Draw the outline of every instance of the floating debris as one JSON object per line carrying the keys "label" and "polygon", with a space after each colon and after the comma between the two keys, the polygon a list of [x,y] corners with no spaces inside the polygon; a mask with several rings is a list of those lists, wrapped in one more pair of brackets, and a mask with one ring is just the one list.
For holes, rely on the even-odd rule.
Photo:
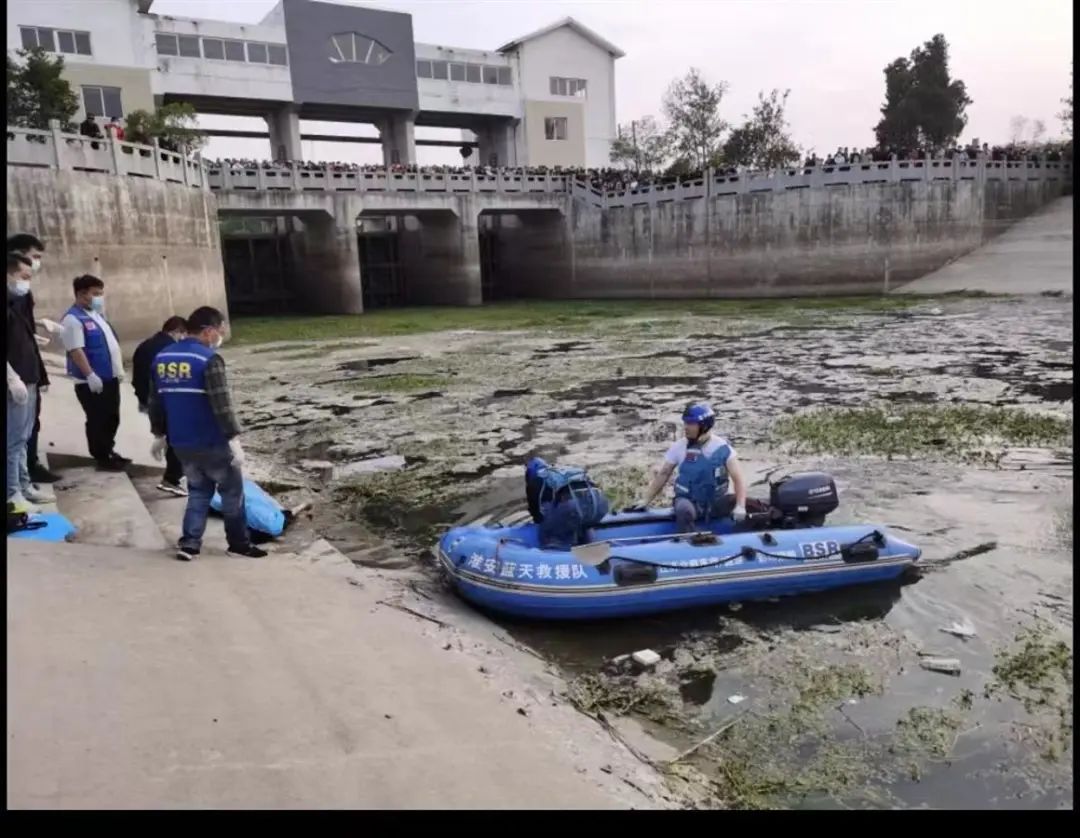
{"label": "floating debris", "polygon": [[738,694],[733,694],[735,695],[728,696],[727,701],[732,704],[737,704],[741,703],[746,700],[746,696]]}
{"label": "floating debris", "polygon": [[959,637],[966,639],[976,636],[976,629],[967,619],[962,622],[954,622],[948,626],[939,628],[940,631]]}
{"label": "floating debris", "polygon": [[959,675],[961,672],[961,664],[959,659],[953,658],[946,658],[924,657],[919,662],[922,668],[928,670],[953,675]]}
{"label": "floating debris", "polygon": [[661,660],[661,656],[653,650],[646,649],[632,653],[631,658],[635,665],[642,669],[650,669],[656,666]]}

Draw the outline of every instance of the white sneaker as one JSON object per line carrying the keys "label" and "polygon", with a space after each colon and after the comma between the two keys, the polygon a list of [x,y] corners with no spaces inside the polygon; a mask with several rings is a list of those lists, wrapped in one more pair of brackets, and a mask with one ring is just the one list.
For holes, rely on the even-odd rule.
{"label": "white sneaker", "polygon": [[7,503],[11,511],[15,513],[35,514],[39,512],[39,509],[28,501],[21,493],[17,493],[7,499]]}
{"label": "white sneaker", "polygon": [[24,499],[32,503],[49,503],[54,502],[55,498],[51,495],[47,494],[34,484],[22,490],[22,495]]}

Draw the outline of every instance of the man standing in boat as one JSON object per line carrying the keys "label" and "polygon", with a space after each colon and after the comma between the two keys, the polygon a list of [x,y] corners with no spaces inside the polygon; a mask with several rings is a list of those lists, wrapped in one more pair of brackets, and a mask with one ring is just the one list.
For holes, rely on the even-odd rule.
{"label": "man standing in boat", "polygon": [[[666,453],[657,473],[645,491],[644,497],[635,509],[645,509],[663,489],[676,469],[674,512],[679,532],[692,532],[697,524],[719,518],[730,517],[737,523],[746,519],[746,481],[734,449],[726,439],[711,434],[716,417],[708,403],[690,403],[683,414],[685,438],[673,444]],[[734,495],[728,494],[729,478],[734,487]]]}

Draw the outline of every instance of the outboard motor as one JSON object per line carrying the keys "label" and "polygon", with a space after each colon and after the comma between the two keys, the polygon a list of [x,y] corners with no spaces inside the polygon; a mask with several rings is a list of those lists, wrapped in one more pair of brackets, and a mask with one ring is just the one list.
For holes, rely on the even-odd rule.
{"label": "outboard motor", "polygon": [[838,508],[838,495],[834,480],[831,475],[820,472],[808,472],[788,475],[770,485],[770,503],[774,518],[778,518],[781,526],[787,528],[822,526],[827,515]]}

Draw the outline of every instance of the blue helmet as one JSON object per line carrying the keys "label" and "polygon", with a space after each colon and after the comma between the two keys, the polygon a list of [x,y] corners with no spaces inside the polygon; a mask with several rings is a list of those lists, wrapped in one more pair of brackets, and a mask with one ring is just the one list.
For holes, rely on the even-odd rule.
{"label": "blue helmet", "polygon": [[532,479],[538,476],[542,472],[550,467],[548,463],[543,459],[539,457],[534,457],[527,462],[526,467],[526,479]]}
{"label": "blue helmet", "polygon": [[699,435],[703,435],[708,432],[713,428],[715,421],[715,416],[711,407],[706,403],[689,403],[685,409],[682,416],[683,423],[696,423],[699,427]]}

